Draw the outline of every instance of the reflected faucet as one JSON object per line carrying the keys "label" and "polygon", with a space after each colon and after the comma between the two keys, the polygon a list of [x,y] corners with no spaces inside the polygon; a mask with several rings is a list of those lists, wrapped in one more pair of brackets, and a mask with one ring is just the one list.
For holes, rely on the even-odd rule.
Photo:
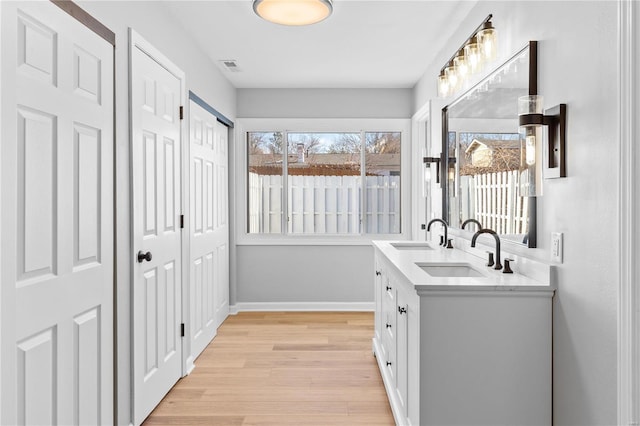
{"label": "reflected faucet", "polygon": [[477,226],[477,230],[482,229],[482,224],[477,220],[472,218],[464,221],[461,226],[462,229],[465,229],[465,226],[470,223],[475,223]]}
{"label": "reflected faucet", "polygon": [[439,245],[445,246],[447,245],[448,237],[448,232],[447,230],[448,226],[445,220],[437,218],[433,219],[428,223],[427,228],[427,232],[429,232],[430,228],[433,223],[437,222],[441,223],[444,230],[444,241]]}
{"label": "reflected faucet", "polygon": [[487,233],[493,235],[496,244],[495,263],[494,269],[498,270],[502,269],[500,253],[500,239],[496,232],[490,229],[483,228],[477,231],[473,236],[471,242],[471,247],[475,247],[476,243],[477,237],[481,234]]}

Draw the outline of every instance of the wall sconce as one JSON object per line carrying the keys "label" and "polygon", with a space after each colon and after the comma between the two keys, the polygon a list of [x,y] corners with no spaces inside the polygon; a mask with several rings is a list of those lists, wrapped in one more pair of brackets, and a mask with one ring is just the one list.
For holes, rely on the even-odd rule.
{"label": "wall sconce", "polygon": [[441,158],[439,157],[423,157],[423,163],[424,163],[426,167],[430,168],[432,163],[436,163],[436,183],[440,184],[440,170]]}
{"label": "wall sconce", "polygon": [[497,42],[497,36],[496,31],[491,22],[492,16],[491,13],[475,30],[445,64],[442,68],[438,77],[438,95],[441,97],[446,97],[456,92],[458,88],[463,87],[466,80],[472,75],[481,71],[486,62],[495,59],[497,52],[496,46]]}
{"label": "wall sconce", "polygon": [[545,133],[546,139],[545,150],[546,163],[544,166],[545,173],[544,178],[552,178],[567,177],[565,149],[565,145],[567,122],[567,104],[560,104],[546,110],[542,110],[542,104],[543,98],[539,95],[530,95],[518,98],[518,117],[520,126],[524,127],[525,137],[525,161],[527,165],[531,165],[530,145],[535,143],[535,128],[543,126],[547,128]]}

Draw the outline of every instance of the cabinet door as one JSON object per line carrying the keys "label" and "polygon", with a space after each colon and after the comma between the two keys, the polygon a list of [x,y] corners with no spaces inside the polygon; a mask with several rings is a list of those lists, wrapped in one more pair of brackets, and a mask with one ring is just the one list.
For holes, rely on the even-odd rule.
{"label": "cabinet door", "polygon": [[403,418],[407,416],[408,375],[408,339],[410,307],[408,298],[403,291],[398,291],[396,295],[397,302],[396,315],[396,329],[395,333],[396,337],[396,389],[398,400],[402,409]]}
{"label": "cabinet door", "polygon": [[376,256],[374,262],[374,286],[375,308],[375,338],[379,342],[382,336],[382,331],[384,327],[384,324],[382,308],[382,298],[384,295],[382,291],[382,277],[383,275],[381,262],[378,256]]}
{"label": "cabinet door", "polygon": [[395,312],[396,308],[396,292],[395,285],[388,275],[384,274],[382,282],[383,316],[384,326],[382,334],[382,345],[385,358],[383,359],[393,383],[395,383],[395,378],[396,374],[395,367],[396,343],[396,316]]}

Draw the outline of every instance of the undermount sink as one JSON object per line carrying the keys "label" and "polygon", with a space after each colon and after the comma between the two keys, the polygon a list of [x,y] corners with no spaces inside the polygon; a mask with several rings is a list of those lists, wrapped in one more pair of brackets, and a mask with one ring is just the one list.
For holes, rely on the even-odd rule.
{"label": "undermount sink", "polygon": [[391,243],[391,246],[399,250],[434,250],[431,246],[426,243],[420,242],[400,242],[396,243]]}
{"label": "undermount sink", "polygon": [[417,266],[433,277],[484,277],[485,275],[470,265],[465,263],[416,263]]}

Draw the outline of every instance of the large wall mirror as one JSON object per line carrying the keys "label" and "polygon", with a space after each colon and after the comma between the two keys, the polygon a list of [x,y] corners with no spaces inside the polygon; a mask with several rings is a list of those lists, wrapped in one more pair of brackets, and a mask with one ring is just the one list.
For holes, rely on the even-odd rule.
{"label": "large wall mirror", "polygon": [[[536,247],[536,197],[521,197],[518,189],[521,158],[521,140],[518,130],[518,97],[537,94],[537,43],[532,41],[479,83],[443,109],[443,120],[441,180],[443,188],[443,216],[452,228],[460,228],[465,221],[472,219],[479,222],[482,227],[495,230],[503,241],[509,241],[531,247]],[[467,223],[464,231],[475,232],[478,228],[477,223]]]}

